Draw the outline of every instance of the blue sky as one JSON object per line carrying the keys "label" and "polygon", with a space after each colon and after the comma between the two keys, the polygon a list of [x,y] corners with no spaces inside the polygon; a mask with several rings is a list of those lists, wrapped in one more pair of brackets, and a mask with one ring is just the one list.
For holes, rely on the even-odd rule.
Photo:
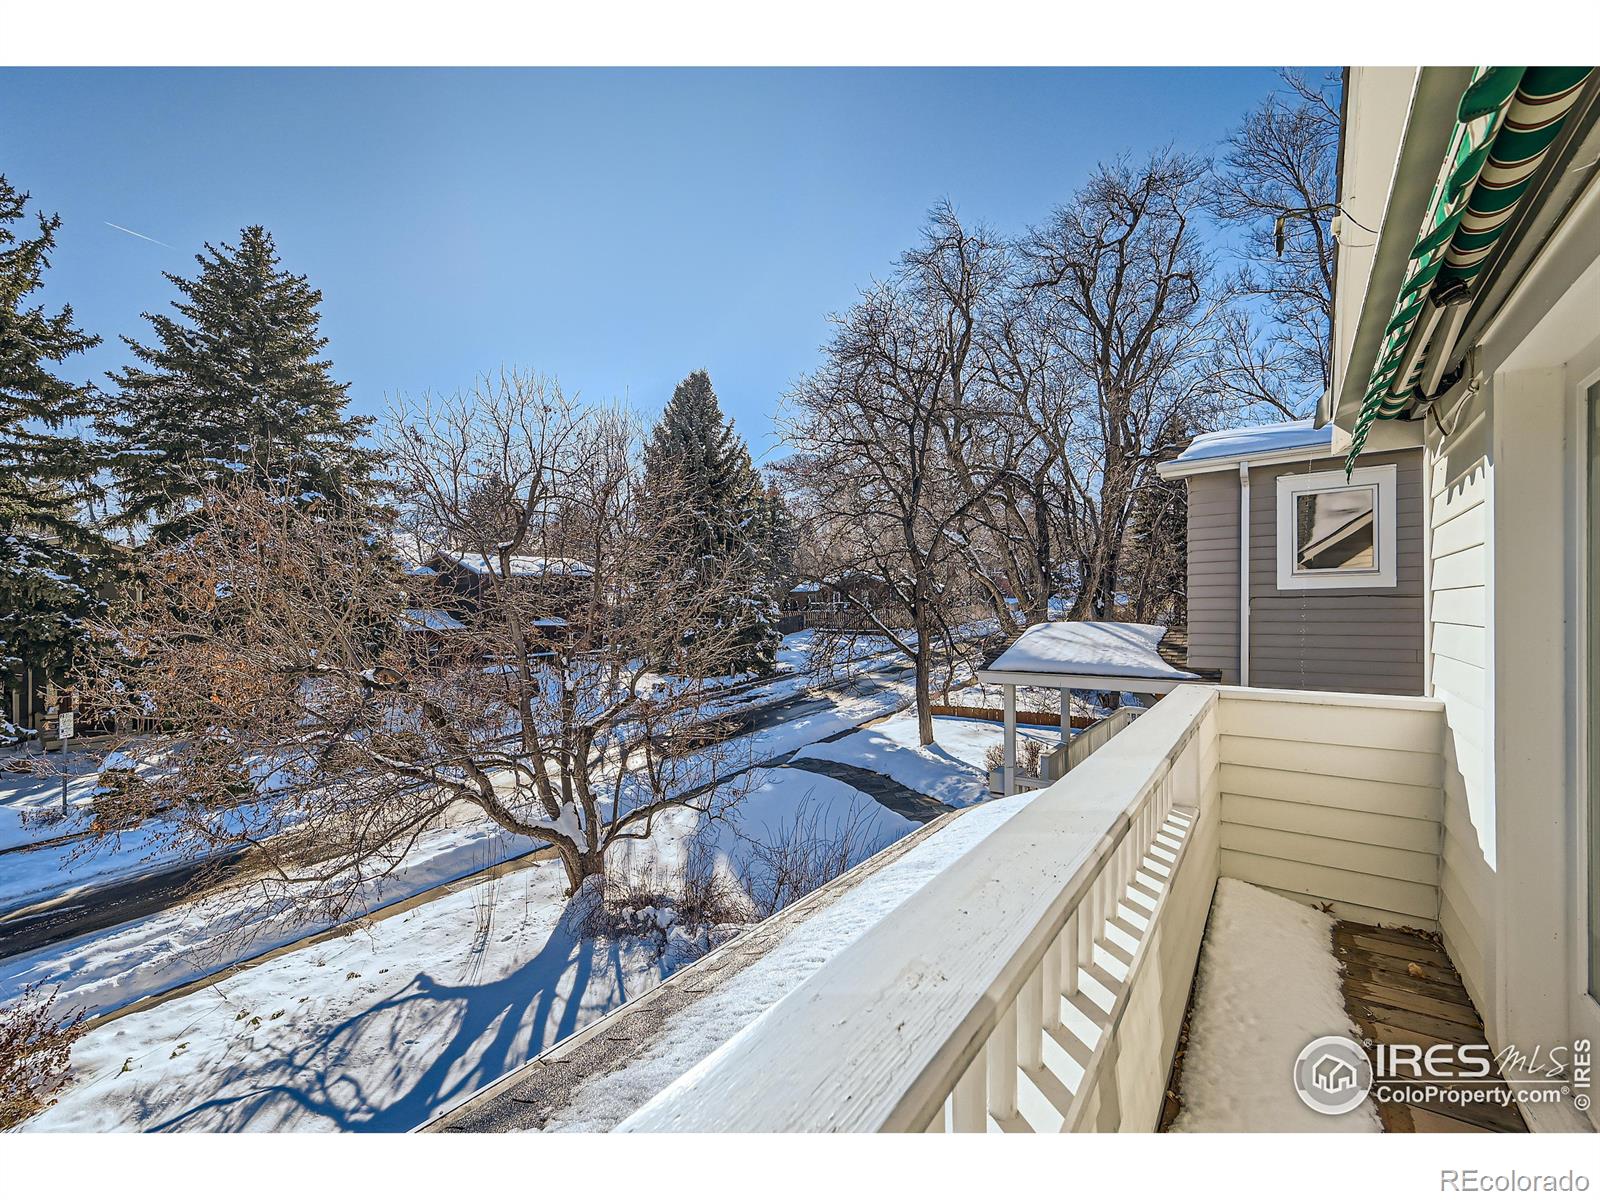
{"label": "blue sky", "polygon": [[[65,221],[45,298],[73,303],[82,324],[107,340],[70,371],[88,377],[125,359],[117,334],[148,335],[140,312],[164,308],[174,295],[161,270],[189,274],[202,241],[231,240],[242,225],[261,222],[275,234],[285,264],[321,287],[329,353],[359,412],[381,413],[394,395],[455,390],[502,364],[546,372],[591,399],[624,399],[653,416],[685,373],[703,366],[759,459],[773,449],[771,418],[788,384],[815,364],[828,312],[842,309],[913,240],[928,205],[948,195],[963,216],[1017,232],[1071,194],[1097,161],[1166,144],[1209,150],[1276,81],[1269,69],[1048,70],[0,70],[0,172]],[[110,228],[109,221],[170,245],[171,249]]]}

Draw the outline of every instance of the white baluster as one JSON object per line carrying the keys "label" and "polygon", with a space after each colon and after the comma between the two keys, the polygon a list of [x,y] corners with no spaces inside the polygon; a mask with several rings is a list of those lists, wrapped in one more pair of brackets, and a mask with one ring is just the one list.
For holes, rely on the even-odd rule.
{"label": "white baluster", "polygon": [[987,1061],[987,1047],[982,1047],[957,1084],[952,1094],[950,1108],[950,1130],[957,1133],[986,1132],[988,1112],[986,1089]]}
{"label": "white baluster", "polygon": [[988,1040],[986,1049],[988,1109],[998,1119],[1014,1117],[1017,1112],[1017,1012],[1014,1004],[1004,1014]]}

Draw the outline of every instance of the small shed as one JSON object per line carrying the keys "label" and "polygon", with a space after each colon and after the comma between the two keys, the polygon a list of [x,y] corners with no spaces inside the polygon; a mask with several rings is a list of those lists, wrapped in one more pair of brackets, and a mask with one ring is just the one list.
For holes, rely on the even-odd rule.
{"label": "small shed", "polygon": [[1187,665],[1198,672],[1219,674],[1223,683],[1268,687],[1416,695],[1423,691],[1423,475],[1420,448],[1407,444],[1407,431],[1384,431],[1386,442],[1374,441],[1348,477],[1342,456],[1332,451],[1332,428],[1303,420],[1201,434],[1174,459],[1156,467],[1162,479],[1184,481],[1187,492]]}
{"label": "small shed", "polygon": [[1018,790],[1016,724],[1018,687],[1053,689],[1059,694],[1061,739],[1058,755],[1063,755],[1071,740],[1070,693],[1074,690],[1161,695],[1184,683],[1200,681],[1199,675],[1170,665],[1158,650],[1167,631],[1163,625],[1097,621],[1056,621],[1031,625],[1014,643],[976,675],[980,682],[1002,686],[1004,730],[1001,794],[1010,795]]}

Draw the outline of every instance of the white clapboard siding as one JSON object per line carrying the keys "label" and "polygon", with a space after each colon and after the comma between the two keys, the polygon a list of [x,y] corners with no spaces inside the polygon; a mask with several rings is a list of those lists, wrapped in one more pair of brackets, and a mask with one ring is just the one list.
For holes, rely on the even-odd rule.
{"label": "white clapboard siding", "polygon": [[1341,778],[1360,779],[1436,788],[1441,784],[1440,756],[1437,750],[1429,752],[1381,749],[1360,745],[1334,745],[1255,737],[1234,736],[1222,738],[1222,762],[1229,764],[1292,771]]}
{"label": "white clapboard siding", "polygon": [[1275,830],[1409,851],[1437,858],[1440,848],[1440,827],[1438,821],[1391,815],[1385,812],[1324,806],[1302,801],[1271,799],[1223,792],[1222,813],[1225,822],[1260,830]]}
{"label": "white clapboard siding", "polygon": [[1379,923],[1432,926],[1438,919],[1443,810],[1442,703],[1432,700],[1275,693],[1225,688],[1220,710],[1221,872],[1309,902],[1331,904],[1342,917]]}
{"label": "white clapboard siding", "polygon": [[1221,766],[1220,785],[1225,796],[1247,796],[1303,804],[1355,810],[1436,822],[1441,818],[1439,787],[1391,783],[1387,781],[1339,777],[1226,763]]}
{"label": "white clapboard siding", "polygon": [[1356,904],[1387,914],[1379,924],[1432,926],[1438,918],[1438,887],[1308,863],[1222,849],[1220,859],[1220,874],[1291,894],[1309,903],[1330,903],[1337,914],[1342,903]]}
{"label": "white clapboard siding", "polygon": [[1446,447],[1436,430],[1426,430],[1429,501],[1425,517],[1430,527],[1429,664],[1430,693],[1444,701],[1442,800],[1443,822],[1439,925],[1447,946],[1468,990],[1486,1013],[1493,1013],[1493,914],[1499,910],[1498,874],[1487,865],[1495,835],[1488,797],[1487,717],[1491,657],[1487,591],[1492,572],[1489,550],[1492,428],[1485,394],[1471,395],[1457,418]]}
{"label": "white clapboard siding", "polygon": [[1413,882],[1432,888],[1437,886],[1439,874],[1439,857],[1436,850],[1421,852],[1374,844],[1368,841],[1316,836],[1285,830],[1233,823],[1224,820],[1221,844],[1224,849],[1296,862],[1312,863],[1354,872]]}

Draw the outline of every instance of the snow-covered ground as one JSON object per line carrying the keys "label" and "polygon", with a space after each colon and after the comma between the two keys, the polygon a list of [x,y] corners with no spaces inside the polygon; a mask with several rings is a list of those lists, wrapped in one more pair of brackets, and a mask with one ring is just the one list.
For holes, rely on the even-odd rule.
{"label": "snow-covered ground", "polygon": [[74,1081],[53,1106],[27,1125],[29,1130],[406,1130],[658,982],[665,968],[648,940],[581,939],[565,920],[564,875],[555,864],[545,863],[451,894],[382,922],[288,952],[199,991],[111,1021],[83,1037],[73,1052]]}
{"label": "snow-covered ground", "polygon": [[[74,1052],[75,1082],[29,1129],[394,1130],[410,1128],[654,984],[675,966],[646,939],[580,937],[564,918],[564,877],[557,863],[541,862],[260,963],[198,991],[113,1020],[86,1035]],[[915,827],[844,784],[797,769],[757,771],[735,817],[713,825],[709,842],[718,864],[732,878],[744,877],[753,846],[780,840],[799,823],[825,837],[847,827],[857,831],[849,866]],[[49,951],[0,964],[8,994],[29,977],[63,986],[63,998],[76,1005],[113,995],[130,978],[149,980],[151,955],[164,955],[171,983],[191,964],[184,949],[221,930],[205,923],[227,919],[226,904],[150,917],[65,954]],[[658,824],[655,841],[627,847],[645,883],[685,861],[698,815],[682,809]]]}
{"label": "snow-covered ground", "polygon": [[[66,754],[54,753],[46,756],[13,754],[0,759],[0,851],[49,840],[81,830],[86,822],[84,814],[93,794],[98,757],[78,750]],[[66,808],[62,806],[62,774],[67,775]]]}
{"label": "snow-covered ground", "polygon": [[[986,757],[990,750],[1000,746],[1003,740],[1003,727],[1000,723],[964,718],[936,717],[932,720],[935,744],[946,753],[962,763],[980,770],[986,770]],[[901,746],[918,747],[917,717],[914,709],[906,709],[873,725],[872,730],[891,738]],[[1054,747],[1059,741],[1059,731],[1040,727],[1021,727],[1018,731],[1019,739],[1035,741],[1046,747]]]}
{"label": "snow-covered ground", "polygon": [[[186,851],[167,843],[158,825],[127,831],[114,840],[90,845],[80,840],[20,849],[82,831],[86,823],[84,813],[96,785],[99,756],[79,751],[65,759],[51,754],[49,766],[68,773],[68,818],[60,819],[61,775],[0,769],[0,914],[59,897],[83,888],[133,878],[184,859]],[[830,708],[773,728],[730,739],[714,757],[708,757],[705,778],[687,772],[679,785],[685,791],[710,781],[711,768],[725,772],[731,763],[765,761],[904,706],[911,699],[909,686],[894,685],[833,694]],[[708,715],[722,715],[796,696],[817,685],[820,678],[807,672],[811,633],[807,631],[787,637],[780,653],[780,677],[756,690],[739,692],[708,705]],[[842,667],[834,679],[893,662],[893,657],[879,654]],[[421,873],[426,888],[441,881],[430,872]]]}
{"label": "snow-covered ground", "polygon": [[[113,1010],[204,977],[330,927],[332,922],[321,914],[288,914],[280,903],[269,908],[258,891],[247,884],[221,889],[199,900],[0,961],[0,1006],[15,999],[29,983],[58,989],[64,1010],[85,1009],[90,1016]],[[535,844],[480,819],[426,833],[398,871],[366,890],[362,909],[369,912],[530,851]]]}
{"label": "snow-covered ground", "polygon": [[[74,1054],[76,1081],[33,1128],[395,1129],[409,1127],[659,980],[672,967],[646,938],[583,939],[562,924],[564,876],[554,863],[539,863],[249,966],[198,991],[111,1020],[85,1037]],[[0,1005],[31,982],[59,988],[62,1007],[107,1013],[326,930],[328,921],[261,912],[239,929],[239,910],[257,899],[243,884],[183,907],[0,962]],[[735,784],[747,792],[734,819],[713,826],[709,842],[722,871],[737,878],[758,845],[773,843],[800,825],[824,840],[850,828],[851,862],[859,861],[914,826],[843,783],[797,769],[764,769]],[[411,897],[531,849],[533,845],[474,818],[427,834],[401,869],[365,897],[365,911]],[[764,762],[903,707],[910,697],[908,684],[837,693],[816,713],[739,738],[739,753]],[[697,814],[679,810],[660,822],[655,840],[628,846],[645,874],[682,863],[697,832]],[[147,866],[127,840],[108,860],[131,875]],[[43,848],[0,858],[0,870],[50,854]],[[74,862],[56,861],[69,886],[81,886]]]}
{"label": "snow-covered ground", "polygon": [[[882,774],[913,790],[954,807],[963,807],[989,799],[985,758],[989,750],[1002,744],[1003,728],[997,723],[956,718],[934,718],[934,745],[920,746],[915,712],[908,710],[877,724],[834,741],[811,745],[798,752],[793,762],[802,766],[807,757],[855,765]],[[1058,738],[1036,730],[1019,729],[1019,737],[1053,747]]]}
{"label": "snow-covered ground", "polygon": [[1313,1039],[1332,1034],[1360,1037],[1344,1007],[1340,987],[1340,969],[1331,947],[1332,918],[1316,909],[1234,879],[1220,879],[1198,968],[1198,984],[1181,1078],[1182,1109],[1172,1128],[1180,1132],[1372,1132],[1381,1128],[1372,1100],[1341,1116],[1324,1116],[1305,1106],[1294,1090],[1291,1071],[1300,1052]]}
{"label": "snow-covered ground", "polygon": [[[328,919],[293,920],[262,914],[251,936],[237,933],[239,907],[252,904],[248,887],[224,890],[200,905],[172,909],[0,962],[0,1005],[10,1000],[29,982],[62,987],[61,1000],[95,1013],[108,1011],[178,986],[329,927]],[[530,841],[511,836],[484,818],[426,834],[401,868],[368,893],[363,911],[399,901],[533,849]],[[136,875],[150,867],[148,849],[138,835],[125,835],[118,847],[73,860],[71,847],[49,847],[0,857],[0,886],[8,890],[46,881],[53,895],[90,882]],[[836,699],[828,708],[780,726],[743,736],[724,763],[740,755],[755,763],[780,756],[905,705],[910,688],[900,685]],[[758,800],[747,812],[754,815],[764,807]]]}
{"label": "snow-covered ground", "polygon": [[1022,793],[967,811],[798,925],[767,954],[698,1001],[671,1016],[649,1047],[618,1070],[582,1084],[569,1106],[546,1123],[545,1130],[607,1130],[616,1126],[688,1071],[723,1046],[830,959],[859,938],[937,874],[1021,810],[1038,793]]}

